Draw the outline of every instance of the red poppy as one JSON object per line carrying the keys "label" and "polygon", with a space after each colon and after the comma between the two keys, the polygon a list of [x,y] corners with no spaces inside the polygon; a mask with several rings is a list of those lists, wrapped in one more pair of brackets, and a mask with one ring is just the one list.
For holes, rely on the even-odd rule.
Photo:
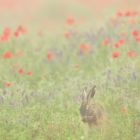
{"label": "red poppy", "polygon": [[7,41],[9,39],[9,35],[3,34],[0,38],[1,41]]}
{"label": "red poppy", "polygon": [[136,40],[136,42],[140,42],[140,36],[139,36],[135,38]]}
{"label": "red poppy", "polygon": [[122,39],[119,39],[119,43],[122,44],[124,43],[124,39],[120,38]]}
{"label": "red poppy", "polygon": [[66,20],[66,24],[70,25],[74,24],[75,21],[73,17],[68,17]]}
{"label": "red poppy", "polygon": [[126,11],[125,14],[125,16],[131,16],[132,15],[131,11]]}
{"label": "red poppy", "polygon": [[31,71],[27,71],[26,74],[28,75],[32,75],[32,72]]}
{"label": "red poppy", "polygon": [[135,37],[139,35],[139,31],[137,30],[133,30],[131,34]]}
{"label": "red poppy", "polygon": [[113,51],[112,54],[112,58],[117,58],[120,54],[120,52],[118,51]]}
{"label": "red poppy", "polygon": [[120,17],[121,16],[123,16],[123,13],[121,12],[117,12],[116,15]]}
{"label": "red poppy", "polygon": [[50,50],[47,54],[47,56],[48,60],[52,60],[53,58],[53,54]]}
{"label": "red poppy", "polygon": [[113,48],[118,48],[120,45],[120,43],[118,42],[114,44]]}
{"label": "red poppy", "polygon": [[26,30],[23,26],[19,25],[16,30],[17,31],[23,33],[27,32],[26,31]]}
{"label": "red poppy", "polygon": [[70,33],[66,31],[65,33],[64,31],[64,35],[67,39],[70,35]]}
{"label": "red poppy", "polygon": [[80,43],[80,49],[82,53],[86,53],[90,51],[89,50],[90,46],[86,44],[82,43],[81,45]]}
{"label": "red poppy", "polygon": [[1,36],[1,40],[3,41],[7,41],[9,39],[10,33],[11,32],[10,28],[6,27],[8,28],[4,28],[3,32]]}
{"label": "red poppy", "polygon": [[18,37],[19,36],[19,32],[17,31],[15,31],[14,34],[15,37]]}
{"label": "red poppy", "polygon": [[17,37],[21,34],[19,33],[25,33],[26,31],[26,29],[22,26],[21,25],[17,27],[14,33],[14,36]]}
{"label": "red poppy", "polygon": [[127,53],[127,56],[130,57],[134,57],[136,55],[134,51],[129,50]]}
{"label": "red poppy", "polygon": [[23,69],[21,68],[19,68],[18,71],[19,74],[22,74],[23,73]]}
{"label": "red poppy", "polygon": [[2,56],[4,57],[2,58],[12,58],[13,56],[12,52],[8,51],[5,51]]}
{"label": "red poppy", "polygon": [[127,111],[125,106],[121,106],[120,108],[120,112],[123,113],[125,113]]}
{"label": "red poppy", "polygon": [[6,82],[3,84],[7,87],[9,87],[13,84],[10,82]]}
{"label": "red poppy", "polygon": [[4,27],[3,34],[4,35],[10,35],[11,30],[9,29],[11,28],[6,27],[5,29]]}
{"label": "red poppy", "polygon": [[104,44],[102,45],[108,45],[109,43],[109,39],[107,38],[105,38],[102,43]]}

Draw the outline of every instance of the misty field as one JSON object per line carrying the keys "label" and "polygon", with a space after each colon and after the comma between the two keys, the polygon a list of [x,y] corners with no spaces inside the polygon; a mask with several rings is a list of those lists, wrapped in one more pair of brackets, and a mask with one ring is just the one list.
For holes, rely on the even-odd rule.
{"label": "misty field", "polygon": [[124,13],[117,13],[116,18],[108,20],[104,26],[97,30],[87,29],[87,31],[83,32],[76,28],[74,19],[70,16],[66,21],[67,27],[65,32],[51,37],[47,31],[33,31],[23,25],[1,28],[0,37],[0,114],[0,140],[87,140],[85,131],[89,128],[81,120],[79,110],[81,102],[81,95],[85,86],[96,85],[97,89],[96,94],[94,99],[102,104],[106,110],[109,122],[110,123],[106,126],[108,131],[104,134],[94,128],[92,135],[87,139],[92,140],[140,140],[140,24],[140,18],[138,13],[134,12],[128,12]]}

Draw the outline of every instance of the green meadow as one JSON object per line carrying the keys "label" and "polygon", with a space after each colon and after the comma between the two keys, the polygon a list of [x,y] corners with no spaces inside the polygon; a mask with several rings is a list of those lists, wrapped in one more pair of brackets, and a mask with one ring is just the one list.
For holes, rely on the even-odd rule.
{"label": "green meadow", "polygon": [[[65,34],[61,33],[55,35],[51,35],[46,31],[39,32],[30,30],[30,28],[22,26],[16,27],[1,28],[0,53],[0,129],[0,140],[89,140],[140,140],[140,43],[139,16],[133,17],[118,17],[113,21],[108,20],[104,25],[104,26],[96,30],[87,28],[87,31],[81,31],[75,27],[74,21],[67,26]],[[89,128],[82,122],[79,110],[81,103],[81,97],[84,87],[88,87],[95,84],[97,87],[94,100],[101,103],[105,107],[109,122],[106,127],[108,128],[105,134],[93,128],[93,133],[87,138],[85,133]],[[129,18],[134,18],[135,22],[129,22]]]}

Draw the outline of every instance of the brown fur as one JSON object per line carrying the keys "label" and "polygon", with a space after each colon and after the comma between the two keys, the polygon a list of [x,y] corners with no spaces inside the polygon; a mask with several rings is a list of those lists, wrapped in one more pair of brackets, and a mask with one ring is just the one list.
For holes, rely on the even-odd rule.
{"label": "brown fur", "polygon": [[80,110],[81,117],[83,122],[88,124],[89,126],[89,127],[102,125],[103,124],[105,123],[107,116],[106,118],[106,113],[103,107],[104,106],[100,106],[102,105],[96,103],[92,100],[90,100],[94,97],[95,93],[95,87],[97,86],[93,86],[87,94],[87,91],[84,90],[84,92],[82,96],[82,101],[81,105]]}

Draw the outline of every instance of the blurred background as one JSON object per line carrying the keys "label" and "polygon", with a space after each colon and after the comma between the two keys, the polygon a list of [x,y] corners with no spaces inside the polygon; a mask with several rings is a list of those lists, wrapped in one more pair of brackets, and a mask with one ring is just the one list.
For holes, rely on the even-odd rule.
{"label": "blurred background", "polygon": [[86,27],[91,28],[96,28],[104,24],[104,23],[109,17],[113,16],[116,11],[125,10],[136,10],[140,9],[140,1],[138,0],[29,0],[0,0],[0,21],[1,27],[9,26],[13,26],[21,24],[27,26],[31,26],[32,28],[45,29],[49,31],[50,32],[57,32],[64,29],[66,25],[65,23],[68,18],[68,20],[72,20],[75,22],[75,26],[78,28],[86,29]]}

